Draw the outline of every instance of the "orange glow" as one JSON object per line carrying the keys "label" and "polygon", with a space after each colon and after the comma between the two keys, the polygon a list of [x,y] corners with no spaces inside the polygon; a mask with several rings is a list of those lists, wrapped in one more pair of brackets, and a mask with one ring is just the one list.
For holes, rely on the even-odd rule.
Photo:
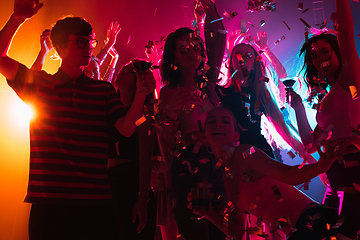
{"label": "orange glow", "polygon": [[12,103],[11,112],[12,116],[17,124],[26,125],[28,125],[30,121],[34,116],[34,110],[32,106],[28,104],[26,104],[20,100],[19,101],[15,101]]}

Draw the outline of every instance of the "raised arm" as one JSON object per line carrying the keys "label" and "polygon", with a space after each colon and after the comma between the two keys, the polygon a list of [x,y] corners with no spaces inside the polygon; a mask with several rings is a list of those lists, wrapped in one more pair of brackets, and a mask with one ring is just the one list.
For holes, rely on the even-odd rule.
{"label": "raised arm", "polygon": [[236,149],[235,154],[235,159],[239,159],[243,164],[265,175],[291,185],[297,185],[305,182],[319,175],[319,174],[327,171],[335,160],[336,158],[333,153],[332,149],[328,149],[325,155],[318,147],[318,150],[320,157],[319,161],[317,163],[306,165],[300,168],[299,166],[289,166],[282,163],[276,161],[269,157],[263,152],[259,148],[254,147],[252,148],[256,151],[244,158],[242,154],[252,147],[249,145],[242,145]]}
{"label": "raised arm", "polygon": [[103,81],[106,81],[111,83],[115,72],[116,66],[119,56],[119,55],[114,47],[114,46],[109,50],[109,54],[110,54],[112,58],[106,71],[103,78]]}
{"label": "raised arm", "polygon": [[0,32],[0,72],[7,80],[14,81],[18,68],[19,63],[8,56],[8,51],[11,44],[12,39],[14,36],[18,28],[28,19],[35,15],[43,5],[43,3],[39,3],[39,1],[27,0],[15,0],[14,5],[14,11],[10,18],[6,24]]}
{"label": "raised arm", "polygon": [[286,69],[284,67],[280,61],[271,50],[268,46],[268,42],[267,33],[265,32],[259,31],[261,32],[258,32],[256,37],[255,40],[255,47],[259,48],[257,49],[263,51],[266,57],[265,58],[274,68],[279,78],[283,78],[287,77]]}
{"label": "raised arm", "polygon": [[[226,45],[227,36],[226,35],[227,31],[224,26],[216,9],[215,3],[210,0],[201,0],[202,5],[204,6],[205,14],[206,14],[205,21],[204,31],[205,35],[206,48],[208,60],[208,64],[214,69],[215,73],[215,79],[217,80],[222,62]],[[219,21],[213,21],[217,19]]]}
{"label": "raised arm", "polygon": [[107,30],[107,38],[105,41],[105,45],[100,51],[97,56],[97,57],[99,60],[99,65],[101,66],[105,59],[110,49],[115,45],[117,38],[119,31],[120,33],[121,28],[119,23],[115,21],[116,22],[112,22]]}
{"label": "raised arm", "polygon": [[153,74],[148,70],[141,74],[136,72],[137,79],[136,86],[137,88],[134,100],[129,110],[126,115],[118,120],[115,124],[115,126],[121,134],[129,138],[134,132],[137,127],[135,123],[141,116],[143,109],[143,105],[147,94],[149,94],[153,92],[155,88],[155,80]]}
{"label": "raised arm", "polygon": [[343,63],[343,67],[338,80],[341,87],[349,92],[349,86],[355,85],[358,91],[360,91],[360,76],[359,72],[360,66],[360,62],[355,43],[354,34],[354,25],[352,13],[349,2],[348,0],[336,0],[336,6],[338,29],[338,39],[340,50],[341,55]]}
{"label": "raised arm", "polygon": [[40,43],[41,47],[37,57],[34,62],[31,68],[32,70],[41,71],[46,57],[48,53],[53,47],[50,40],[50,31],[51,30],[47,29],[46,30],[45,29],[40,37]]}

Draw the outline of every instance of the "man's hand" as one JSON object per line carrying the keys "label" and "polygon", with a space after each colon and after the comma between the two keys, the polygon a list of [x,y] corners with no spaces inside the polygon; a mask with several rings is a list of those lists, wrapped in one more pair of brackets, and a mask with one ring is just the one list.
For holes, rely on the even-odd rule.
{"label": "man's hand", "polygon": [[44,4],[39,2],[39,0],[15,0],[14,5],[14,11],[13,16],[17,18],[20,18],[24,20],[30,18],[36,14],[43,6]]}

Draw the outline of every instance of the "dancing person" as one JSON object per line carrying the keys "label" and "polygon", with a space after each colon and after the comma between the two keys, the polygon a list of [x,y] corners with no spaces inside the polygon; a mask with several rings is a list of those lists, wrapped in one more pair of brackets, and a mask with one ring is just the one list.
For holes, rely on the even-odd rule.
{"label": "dancing person", "polygon": [[50,38],[50,29],[47,29],[43,31],[40,37],[40,50],[37,57],[31,67],[32,71],[33,70],[41,71],[44,64],[45,58],[49,52],[53,49]]}
{"label": "dancing person", "polygon": [[[188,207],[201,216],[203,216],[212,222],[220,229],[235,239],[241,239],[245,232],[258,234],[266,238],[263,231],[261,221],[270,226],[272,231],[283,230],[291,240],[299,239],[321,239],[337,234],[332,228],[336,225],[338,218],[335,210],[327,208],[317,203],[293,186],[309,180],[321,173],[328,170],[335,158],[329,148],[324,154],[319,147],[320,160],[316,163],[303,166],[289,166],[276,161],[258,148],[247,144],[235,145],[239,138],[239,134],[235,118],[230,110],[219,107],[210,111],[207,116],[205,126],[205,134],[214,157],[218,161],[217,166],[224,168],[223,175],[225,188],[228,201],[227,208],[222,215],[211,209],[198,204],[200,198],[204,201],[206,197],[193,192],[189,193],[188,198],[189,202]],[[255,215],[258,219],[258,227],[252,228],[245,228],[245,213]]]}
{"label": "dancing person", "polygon": [[[29,240],[52,239],[56,240],[65,239],[119,239],[116,220],[111,200],[110,186],[106,170],[107,159],[109,147],[108,140],[108,134],[111,126],[115,126],[118,131],[125,136],[130,137],[137,127],[135,122],[141,115],[147,92],[138,91],[131,107],[126,113],[113,87],[110,83],[92,80],[84,75],[84,66],[88,65],[97,41],[91,24],[81,17],[68,17],[58,20],[51,30],[50,37],[53,46],[62,60],[60,68],[56,74],[50,75],[43,71],[30,70],[24,65],[9,57],[7,53],[13,37],[20,26],[28,19],[35,15],[44,5],[38,1],[28,0],[14,0],[14,10],[8,21],[0,32],[0,73],[6,78],[9,85],[23,101],[31,103],[36,109],[37,117],[30,122],[30,167],[28,188],[25,202],[32,203],[29,219]],[[145,86],[153,84],[152,79],[140,78],[141,82]]]}
{"label": "dancing person", "polygon": [[[116,22],[112,22],[107,30],[107,36],[104,47],[100,51],[96,56],[93,55],[90,62],[88,66],[86,66],[84,70],[86,75],[91,78],[98,80],[102,80],[104,81],[111,82],[114,76],[116,66],[119,56],[114,46],[116,42],[118,34],[121,30],[119,22],[114,21]],[[100,73],[100,68],[104,62],[105,59],[108,54],[110,54],[111,58],[110,62],[106,71],[102,79]]]}
{"label": "dancing person", "polygon": [[[217,81],[226,43],[226,31],[221,21],[213,21],[220,19],[213,1],[201,0],[206,15],[205,22],[205,38],[208,63],[205,66],[205,49],[202,41],[192,29],[186,28],[180,28],[168,35],[165,42],[163,55],[160,67],[163,82],[167,85],[162,88],[160,94],[160,120],[163,124],[161,138],[166,154],[167,165],[171,170],[171,187],[173,191],[174,205],[173,210],[179,233],[188,240],[195,239],[220,239],[225,237],[216,227],[208,226],[207,219],[200,219],[186,208],[187,200],[187,192],[202,181],[207,181],[213,183],[214,201],[214,207],[220,194],[224,198],[221,176],[221,170],[213,168],[215,163],[211,162],[200,163],[201,158],[204,158],[206,142],[201,129],[204,124],[206,113],[220,102],[219,101],[214,89]],[[192,166],[188,168],[197,168],[196,172],[188,171],[183,163],[185,159]],[[178,158],[177,151],[182,152]],[[184,145],[188,146],[183,152]],[[172,162],[173,156],[177,157]],[[194,161],[188,161],[191,157]]]}
{"label": "dancing person", "polygon": [[[155,236],[156,222],[156,206],[153,192],[150,188],[151,168],[151,164],[153,149],[154,136],[153,116],[151,96],[150,93],[144,105],[142,115],[147,117],[139,118],[137,130],[129,137],[122,136],[115,128],[109,133],[110,143],[110,153],[108,163],[108,171],[115,210],[118,220],[120,239],[129,240],[144,239],[153,240]],[[148,63],[137,59],[134,59],[122,67],[116,79],[114,79],[113,84],[120,94],[120,99],[126,109],[130,108],[138,91],[143,91],[142,86],[139,82],[142,77],[155,80],[150,70],[141,68],[141,66],[151,66]]]}
{"label": "dancing person", "polygon": [[317,104],[317,113],[316,117],[317,125],[313,132],[308,122],[302,100],[299,95],[294,92],[291,93],[291,105],[295,111],[301,138],[308,152],[312,152],[320,145],[333,145],[343,149],[350,143],[355,142],[352,146],[348,146],[347,151],[326,171],[334,197],[341,196],[340,202],[343,207],[339,206],[341,215],[345,217],[344,223],[339,228],[341,234],[349,239],[355,238],[360,228],[360,208],[357,204],[360,200],[360,193],[358,187],[360,183],[359,175],[360,167],[358,146],[356,142],[358,138],[357,130],[360,123],[360,116],[359,112],[360,102],[357,95],[360,83],[360,76],[358,72],[360,64],[354,39],[354,25],[350,7],[348,0],[336,0],[337,25],[337,36],[326,32],[308,39],[301,48],[300,55],[304,54],[304,77],[311,90],[309,101]]}

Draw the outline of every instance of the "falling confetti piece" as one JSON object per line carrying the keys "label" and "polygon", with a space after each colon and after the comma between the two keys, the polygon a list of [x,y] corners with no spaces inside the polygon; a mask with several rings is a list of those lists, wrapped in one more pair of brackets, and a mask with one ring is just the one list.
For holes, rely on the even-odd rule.
{"label": "falling confetti piece", "polygon": [[297,8],[299,10],[303,10],[303,2],[299,2],[299,4]]}
{"label": "falling confetti piece", "polygon": [[291,29],[285,21],[282,22],[286,25],[286,27],[289,29],[287,30],[291,30]]}
{"label": "falling confetti piece", "polygon": [[310,8],[306,8],[303,12],[302,10],[302,13],[306,13],[309,9],[310,11]]}
{"label": "falling confetti piece", "polygon": [[128,39],[127,43],[128,45],[131,39],[131,36],[129,36]]}

